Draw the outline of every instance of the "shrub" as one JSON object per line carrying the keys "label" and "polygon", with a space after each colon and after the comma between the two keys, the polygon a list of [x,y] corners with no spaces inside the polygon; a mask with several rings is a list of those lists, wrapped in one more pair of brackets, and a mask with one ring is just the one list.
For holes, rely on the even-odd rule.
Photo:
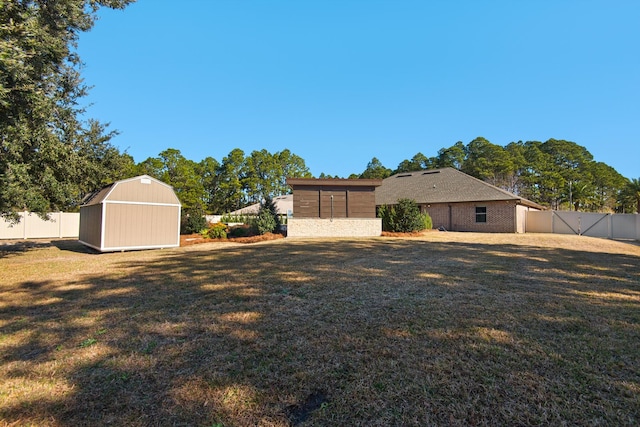
{"label": "shrub", "polygon": [[382,227],[383,231],[393,231],[393,220],[394,210],[393,206],[381,205],[383,206],[378,207],[377,212],[377,217],[382,219]]}
{"label": "shrub", "polygon": [[211,224],[209,228],[203,232],[203,236],[208,238],[215,239],[227,239],[227,228],[226,224],[222,223],[215,223]]}
{"label": "shrub", "polygon": [[258,234],[262,235],[268,233],[272,233],[280,228],[280,221],[275,204],[271,198],[272,197],[266,197],[265,201],[261,205],[256,219],[254,225]]}
{"label": "shrub", "polygon": [[278,230],[279,229],[281,225],[281,221],[276,204],[275,203],[271,197],[267,196],[261,206],[261,209],[267,210],[271,213],[274,218],[276,223],[276,228],[275,226],[274,230]]}
{"label": "shrub", "polygon": [[274,232],[277,226],[276,220],[271,212],[267,210],[259,214],[255,221],[255,226],[257,233],[261,235]]}
{"label": "shrub", "polygon": [[182,216],[181,227],[181,234],[188,234],[199,233],[204,230],[206,230],[208,224],[203,211],[198,209],[196,209],[189,211],[184,211]]}
{"label": "shrub", "polygon": [[230,237],[247,237],[253,234],[252,231],[252,227],[248,226],[235,226],[230,229],[228,233],[229,238]]}
{"label": "shrub", "polygon": [[428,213],[425,213],[422,215],[423,219],[423,226],[425,230],[429,230],[433,228],[433,224],[432,219]]}
{"label": "shrub", "polygon": [[392,206],[381,206],[378,210],[378,217],[382,218],[383,226],[383,231],[400,232],[411,232],[423,230],[426,228],[431,228],[431,219],[428,214],[421,214],[420,209],[414,199],[399,199],[397,204]]}
{"label": "shrub", "polygon": [[249,215],[234,215],[227,213],[221,216],[220,222],[227,224],[230,223],[237,223],[250,224],[255,216]]}

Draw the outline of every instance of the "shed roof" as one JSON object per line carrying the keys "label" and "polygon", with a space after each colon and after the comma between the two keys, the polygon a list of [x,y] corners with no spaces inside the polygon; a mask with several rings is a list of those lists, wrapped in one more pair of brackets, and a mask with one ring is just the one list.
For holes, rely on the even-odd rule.
{"label": "shed roof", "polygon": [[376,205],[387,205],[396,204],[399,199],[406,198],[414,199],[418,203],[450,203],[515,200],[526,206],[545,209],[540,205],[452,168],[444,168],[404,173],[400,173],[384,179],[382,185],[376,189]]}
{"label": "shed roof", "polygon": [[331,186],[340,187],[376,187],[382,184],[382,179],[345,179],[323,178],[318,179],[314,178],[287,178],[286,182],[290,186],[312,186],[333,187]]}
{"label": "shed roof", "polygon": [[[85,206],[101,204],[106,201],[122,201],[145,202],[157,203],[180,204],[179,200],[171,186],[161,181],[147,175],[142,175],[122,180],[116,181],[101,188],[85,196],[82,205]],[[123,188],[135,183],[150,184],[155,191],[151,194],[142,194],[138,191],[117,191],[119,187]]]}

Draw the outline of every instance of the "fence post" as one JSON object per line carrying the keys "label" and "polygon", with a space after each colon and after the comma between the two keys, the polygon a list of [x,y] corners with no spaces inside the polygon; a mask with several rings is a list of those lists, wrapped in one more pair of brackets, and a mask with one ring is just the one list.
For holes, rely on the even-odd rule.
{"label": "fence post", "polygon": [[23,213],[22,223],[23,227],[23,239],[25,239],[26,240],[28,238],[27,233],[27,223],[28,213],[29,212],[25,211]]}

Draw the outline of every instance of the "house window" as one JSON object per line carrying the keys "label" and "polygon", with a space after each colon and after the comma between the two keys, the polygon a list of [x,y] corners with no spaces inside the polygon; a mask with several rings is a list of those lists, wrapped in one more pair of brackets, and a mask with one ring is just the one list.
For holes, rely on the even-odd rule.
{"label": "house window", "polygon": [[476,216],[476,223],[486,223],[487,221],[487,208],[485,207],[477,207],[475,208]]}

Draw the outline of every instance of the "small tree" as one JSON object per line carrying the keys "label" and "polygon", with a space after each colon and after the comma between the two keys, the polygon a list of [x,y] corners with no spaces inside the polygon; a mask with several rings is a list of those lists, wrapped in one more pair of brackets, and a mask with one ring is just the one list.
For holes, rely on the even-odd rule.
{"label": "small tree", "polygon": [[188,210],[184,209],[182,215],[181,234],[188,234],[199,233],[202,231],[207,229],[207,221],[203,210],[198,208]]}
{"label": "small tree", "polygon": [[261,205],[255,223],[258,234],[262,235],[268,233],[272,233],[280,228],[280,221],[274,201],[269,197],[267,196]]}

